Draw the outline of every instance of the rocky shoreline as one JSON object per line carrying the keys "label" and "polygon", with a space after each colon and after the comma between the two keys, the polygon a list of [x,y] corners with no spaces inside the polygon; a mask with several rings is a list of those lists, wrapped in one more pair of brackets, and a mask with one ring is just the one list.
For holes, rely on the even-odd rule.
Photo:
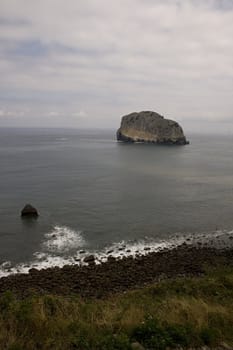
{"label": "rocky shoreline", "polygon": [[220,249],[205,247],[188,246],[187,243],[170,250],[166,249],[159,252],[151,252],[145,255],[133,257],[131,256],[118,260],[113,257],[109,256],[108,261],[97,266],[93,260],[86,266],[68,265],[61,268],[56,267],[40,270],[34,268],[30,270],[28,274],[17,274],[0,278],[0,293],[10,290],[20,297],[24,297],[32,293],[39,294],[45,294],[50,293],[60,295],[68,295],[77,294],[83,297],[103,298],[109,295],[141,287],[161,280],[165,278],[171,278],[181,276],[201,276],[205,271],[206,266],[215,266],[222,265],[226,266],[233,265],[233,249]]}

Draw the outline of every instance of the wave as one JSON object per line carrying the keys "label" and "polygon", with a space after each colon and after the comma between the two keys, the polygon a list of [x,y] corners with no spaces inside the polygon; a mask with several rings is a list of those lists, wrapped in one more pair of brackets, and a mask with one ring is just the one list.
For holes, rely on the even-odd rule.
{"label": "wave", "polygon": [[[39,270],[56,266],[61,267],[65,265],[86,265],[84,258],[91,254],[94,254],[96,264],[100,264],[107,261],[110,256],[119,259],[129,256],[134,257],[147,254],[151,252],[157,252],[176,248],[184,244],[188,246],[200,246],[213,247],[223,249],[228,249],[233,248],[233,230],[219,230],[211,233],[189,234],[185,235],[175,234],[167,240],[162,240],[156,241],[153,239],[148,239],[137,241],[123,241],[114,243],[110,245],[106,245],[102,250],[79,250],[87,245],[80,231],[77,232],[65,226],[55,226],[53,230],[45,235],[46,240],[42,243],[43,251],[33,253],[34,259],[28,263],[23,263],[13,266],[11,262],[7,261],[0,265],[0,278],[11,274],[20,273],[28,273],[31,268],[35,268]],[[58,253],[71,251],[72,250],[73,254],[69,256],[62,256]]]}
{"label": "wave", "polygon": [[7,261],[3,262],[0,266],[0,277],[4,277],[11,274],[20,273],[27,273],[32,268],[42,269],[57,266],[61,267],[67,264],[71,264],[75,261],[72,256],[79,249],[85,246],[86,242],[83,236],[81,231],[76,231],[66,226],[55,225],[52,230],[44,235],[44,239],[41,245],[41,250],[33,254],[33,259],[29,262],[25,263],[21,263],[14,266],[11,261]]}
{"label": "wave", "polygon": [[43,242],[43,247],[52,252],[67,252],[73,249],[81,247],[85,245],[85,241],[83,237],[82,236],[81,231],[76,231],[66,226],[60,226],[56,225],[51,232],[47,233],[45,236],[46,239],[44,243]]}

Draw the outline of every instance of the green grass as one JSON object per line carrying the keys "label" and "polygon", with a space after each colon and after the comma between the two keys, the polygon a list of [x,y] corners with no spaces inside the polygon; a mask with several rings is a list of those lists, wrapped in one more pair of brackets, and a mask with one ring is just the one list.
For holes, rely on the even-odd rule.
{"label": "green grass", "polygon": [[0,296],[0,349],[9,350],[30,350],[43,349],[48,350],[84,349],[92,350],[131,349],[131,343],[137,341],[148,349],[165,349],[169,347],[174,348],[180,346],[184,347],[205,345],[214,346],[223,341],[233,346],[233,268],[220,267],[214,270],[208,270],[205,276],[198,278],[183,278],[163,281],[157,284],[122,294],[112,296],[104,300],[82,299],[77,296],[64,297],[51,295],[41,296],[32,296],[22,300],[17,299],[10,291]]}

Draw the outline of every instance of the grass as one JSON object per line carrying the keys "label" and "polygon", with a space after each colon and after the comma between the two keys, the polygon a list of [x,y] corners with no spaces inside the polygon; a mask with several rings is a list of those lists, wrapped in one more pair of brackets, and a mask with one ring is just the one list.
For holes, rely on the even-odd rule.
{"label": "grass", "polygon": [[131,349],[131,344],[136,341],[148,349],[161,349],[194,346],[215,346],[223,341],[233,346],[233,268],[220,267],[219,269],[209,269],[204,277],[194,278],[183,278],[163,281],[158,284],[125,293],[112,296],[105,300],[82,299],[76,295],[68,297],[51,295],[39,296],[34,295],[23,300],[17,299],[10,291],[0,296],[0,349],[9,350],[65,350],[84,349],[92,350]]}

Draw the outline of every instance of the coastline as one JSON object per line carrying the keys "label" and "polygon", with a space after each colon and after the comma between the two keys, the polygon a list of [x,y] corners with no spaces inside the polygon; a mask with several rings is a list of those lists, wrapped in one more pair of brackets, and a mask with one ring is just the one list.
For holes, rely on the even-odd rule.
{"label": "coastline", "polygon": [[34,268],[30,269],[28,274],[15,274],[0,278],[0,294],[8,290],[11,291],[20,297],[24,297],[33,294],[44,294],[51,293],[57,295],[70,295],[77,294],[85,298],[102,298],[117,293],[121,293],[132,289],[141,288],[147,285],[158,282],[162,279],[192,276],[199,276],[205,273],[206,266],[233,266],[233,251],[232,247],[228,249],[219,249],[215,247],[208,247],[200,245],[188,245],[185,243],[173,249],[167,249],[157,252],[149,252],[145,255],[124,257],[119,259],[109,256],[107,261],[97,265],[93,260],[87,266],[71,265],[66,265],[63,267],[56,267],[39,270]]}
{"label": "coastline", "polygon": [[1,331],[0,348],[10,350],[16,349],[23,350],[41,349],[72,350],[76,349],[91,350],[147,350],[152,349],[165,350],[169,349],[222,350],[232,350],[233,341],[232,332],[233,316],[232,312],[233,292],[233,249],[230,245],[224,249],[220,246],[216,248],[184,243],[178,247],[157,252],[150,252],[144,255],[119,259],[109,256],[108,261],[97,265],[93,260],[87,265],[70,265],[39,270],[33,269],[27,274],[16,274],[0,278],[0,319]]}

